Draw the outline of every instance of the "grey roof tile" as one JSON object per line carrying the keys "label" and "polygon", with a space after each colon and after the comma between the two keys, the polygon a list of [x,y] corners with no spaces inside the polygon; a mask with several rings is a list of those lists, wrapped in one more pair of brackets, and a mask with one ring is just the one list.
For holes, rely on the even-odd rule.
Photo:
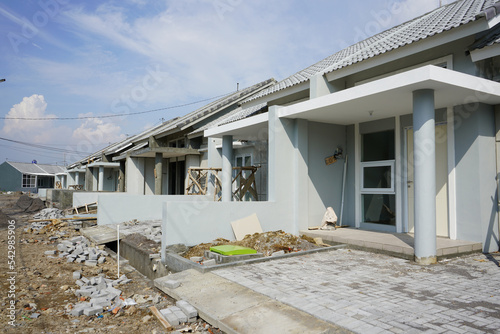
{"label": "grey roof tile", "polygon": [[476,20],[482,17],[489,19],[500,13],[500,3],[496,0],[460,0],[453,3],[440,7],[428,13],[368,38],[344,49],[302,70],[249,98],[244,102],[248,102],[309,80],[313,75],[329,73],[396,49],[460,26]]}
{"label": "grey roof tile", "polygon": [[44,164],[25,163],[19,162],[12,162],[8,161],[7,163],[9,164],[20,172],[24,174],[39,175],[54,175],[58,173],[64,173],[67,169],[63,166],[52,165]]}

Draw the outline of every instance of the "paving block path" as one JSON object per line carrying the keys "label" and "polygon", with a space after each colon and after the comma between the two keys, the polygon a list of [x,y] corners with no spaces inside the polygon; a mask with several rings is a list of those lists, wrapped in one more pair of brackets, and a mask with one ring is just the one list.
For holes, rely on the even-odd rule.
{"label": "paving block path", "polygon": [[218,270],[213,273],[321,319],[357,333],[500,333],[500,268],[498,264],[500,254],[487,255],[477,254],[444,261],[432,266],[420,266],[407,260],[355,250],[342,249],[334,251],[241,266]]}

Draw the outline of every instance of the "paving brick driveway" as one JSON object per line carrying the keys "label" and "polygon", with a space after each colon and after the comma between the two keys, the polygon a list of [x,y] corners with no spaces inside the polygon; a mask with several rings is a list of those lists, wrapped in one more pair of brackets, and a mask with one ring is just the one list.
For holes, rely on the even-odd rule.
{"label": "paving brick driveway", "polygon": [[214,273],[322,319],[338,325],[357,333],[500,333],[500,268],[498,264],[500,254],[489,255],[477,254],[444,261],[436,265],[423,267],[402,259],[360,251],[342,249],[333,251],[218,270]]}

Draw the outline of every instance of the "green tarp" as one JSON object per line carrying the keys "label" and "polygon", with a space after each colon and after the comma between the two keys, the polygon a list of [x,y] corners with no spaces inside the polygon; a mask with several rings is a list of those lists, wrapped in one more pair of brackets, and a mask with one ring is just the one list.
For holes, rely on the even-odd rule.
{"label": "green tarp", "polygon": [[257,251],[253,249],[245,247],[232,245],[219,245],[221,246],[216,246],[210,247],[210,251],[220,254],[225,255],[236,255],[253,254],[257,253]]}

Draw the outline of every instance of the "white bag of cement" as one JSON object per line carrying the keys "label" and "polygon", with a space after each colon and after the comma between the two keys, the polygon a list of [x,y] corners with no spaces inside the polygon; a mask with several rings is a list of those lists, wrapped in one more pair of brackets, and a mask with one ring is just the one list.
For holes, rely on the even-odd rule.
{"label": "white bag of cement", "polygon": [[324,230],[327,229],[335,229],[337,221],[337,216],[334,211],[332,207],[328,207],[323,217],[321,227],[320,229]]}

